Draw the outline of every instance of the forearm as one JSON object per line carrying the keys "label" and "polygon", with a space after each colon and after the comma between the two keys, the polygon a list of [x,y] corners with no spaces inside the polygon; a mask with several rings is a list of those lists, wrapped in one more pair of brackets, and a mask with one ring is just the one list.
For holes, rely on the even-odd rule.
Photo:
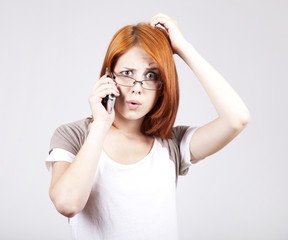
{"label": "forearm", "polygon": [[225,79],[203,58],[185,38],[181,32],[176,21],[164,14],[161,13],[157,14],[151,19],[150,24],[155,27],[159,24],[163,25],[169,36],[171,45],[173,52],[179,55],[187,64],[192,70],[200,82],[210,99],[219,117],[198,128],[191,138],[190,143],[190,147],[191,159],[202,159],[218,151],[230,142],[247,124],[250,118],[248,109],[242,100]]}
{"label": "forearm", "polygon": [[91,191],[94,179],[98,164],[99,159],[102,149],[103,144],[107,131],[103,126],[92,123],[91,126],[90,131],[83,145],[74,160],[64,172],[56,179],[54,181],[51,185],[50,190],[50,196],[55,206],[59,212],[66,216],[72,216],[83,209],[87,202]]}
{"label": "forearm", "polygon": [[178,51],[179,56],[183,59],[192,70],[199,80],[209,97],[219,117],[220,118],[230,124],[238,126],[244,124],[244,126],[248,120],[249,122],[249,114],[248,110],[246,106],[242,100],[236,92],[224,78],[200,55],[190,43],[185,43]]}

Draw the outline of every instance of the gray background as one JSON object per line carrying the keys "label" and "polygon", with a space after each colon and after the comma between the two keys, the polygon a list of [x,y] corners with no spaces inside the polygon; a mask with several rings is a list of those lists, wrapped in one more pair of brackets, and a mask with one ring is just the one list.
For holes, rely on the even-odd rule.
{"label": "gray background", "polygon": [[[88,99],[92,86],[98,77],[107,46],[116,30],[125,25],[147,20],[157,12],[166,13],[177,20],[185,36],[195,47],[231,84],[243,98],[251,112],[251,121],[248,127],[228,146],[216,154],[193,166],[186,177],[181,177],[178,186],[178,204],[180,239],[210,240],[215,239],[271,239],[275,240],[288,239],[288,201],[287,124],[288,120],[287,73],[288,34],[287,25],[287,1],[260,1],[220,0],[188,1],[184,0],[172,1],[95,1],[90,0],[78,1],[12,1],[0,0],[0,98],[1,113],[0,208],[0,240],[19,239],[43,239],[70,239],[70,228],[65,217],[56,212],[48,197],[49,175],[44,165],[51,136],[55,128],[61,124],[84,118],[90,114]],[[174,56],[178,69],[181,91],[181,102],[176,124],[201,125],[214,118],[216,114],[204,91],[193,74],[178,56]]]}

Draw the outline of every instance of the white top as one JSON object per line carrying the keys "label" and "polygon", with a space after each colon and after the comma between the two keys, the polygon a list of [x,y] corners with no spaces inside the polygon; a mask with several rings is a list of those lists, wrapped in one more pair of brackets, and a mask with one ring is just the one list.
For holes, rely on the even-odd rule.
{"label": "white top", "polygon": [[[122,240],[163,240],[173,240],[178,239],[177,225],[176,202],[175,166],[174,162],[170,160],[168,150],[162,146],[156,137],[153,146],[151,150],[147,156],[135,164],[125,165],[113,161],[103,150],[100,157],[97,170],[94,181],[93,187],[88,201],[83,211],[69,220],[73,230],[74,239],[95,240],[93,239]],[[183,165],[190,166],[189,142],[195,129],[191,128],[186,131],[180,145],[181,161]],[[57,161],[65,161],[72,162],[75,156],[66,150],[57,148],[53,150],[46,160],[46,164]]]}

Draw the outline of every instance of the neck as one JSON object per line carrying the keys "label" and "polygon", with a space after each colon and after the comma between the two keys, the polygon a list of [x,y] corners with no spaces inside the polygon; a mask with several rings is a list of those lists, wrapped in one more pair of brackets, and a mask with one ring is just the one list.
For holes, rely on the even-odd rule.
{"label": "neck", "polygon": [[143,135],[141,131],[141,127],[143,120],[144,119],[133,120],[129,120],[125,119],[125,120],[115,116],[115,119],[114,124],[119,131],[128,135]]}

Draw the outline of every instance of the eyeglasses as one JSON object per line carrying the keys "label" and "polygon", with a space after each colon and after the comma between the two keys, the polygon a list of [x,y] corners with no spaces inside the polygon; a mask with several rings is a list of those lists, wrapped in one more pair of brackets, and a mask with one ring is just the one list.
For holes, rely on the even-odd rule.
{"label": "eyeglasses", "polygon": [[162,81],[158,80],[145,80],[139,81],[129,76],[123,75],[118,75],[114,74],[116,83],[119,85],[126,87],[132,87],[137,83],[141,83],[141,87],[144,89],[149,90],[159,90],[163,87],[164,83]]}

